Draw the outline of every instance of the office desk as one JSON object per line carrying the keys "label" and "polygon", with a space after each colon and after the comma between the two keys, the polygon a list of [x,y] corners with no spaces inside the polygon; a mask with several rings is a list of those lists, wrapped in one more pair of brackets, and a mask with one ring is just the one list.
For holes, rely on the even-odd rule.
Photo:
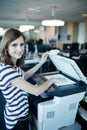
{"label": "office desk", "polygon": [[25,65],[30,64],[36,64],[40,62],[41,58],[38,56],[34,56],[36,57],[33,57],[29,59],[25,59]]}
{"label": "office desk", "polygon": [[[24,63],[25,62],[23,67],[21,68],[25,71],[26,71],[30,69],[40,62],[40,58],[41,59],[37,54],[37,56],[33,56],[32,58],[30,58],[25,59]],[[38,72],[42,72],[42,68],[41,67],[38,71]]]}
{"label": "office desk", "polygon": [[[33,59],[26,59],[25,61],[25,65],[21,68],[25,71],[28,71],[26,70],[30,69],[40,62],[41,58],[41,56],[36,56],[38,57],[33,57]],[[40,68],[36,73],[40,73],[45,72],[55,71],[56,69],[52,62],[51,62],[49,58],[47,60]]]}

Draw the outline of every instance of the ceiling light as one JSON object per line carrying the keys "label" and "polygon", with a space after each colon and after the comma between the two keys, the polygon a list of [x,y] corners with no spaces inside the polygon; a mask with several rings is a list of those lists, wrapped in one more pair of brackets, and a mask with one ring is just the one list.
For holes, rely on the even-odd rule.
{"label": "ceiling light", "polygon": [[1,26],[0,28],[0,36],[4,36],[3,35],[5,31]]}
{"label": "ceiling light", "polygon": [[4,31],[3,30],[2,26],[1,28],[0,26],[0,32]]}
{"label": "ceiling light", "polygon": [[35,11],[35,8],[28,8],[29,11]]}
{"label": "ceiling light", "polygon": [[34,30],[34,33],[40,33],[40,31],[38,30]]}
{"label": "ceiling light", "polygon": [[37,8],[28,8],[27,10],[32,12],[36,12],[35,13],[40,11],[40,7],[35,7]]}
{"label": "ceiling light", "polygon": [[24,32],[35,28],[35,26],[33,25],[20,25],[19,30],[22,32]]}
{"label": "ceiling light", "polygon": [[82,14],[82,16],[87,17],[87,14]]}
{"label": "ceiling light", "polygon": [[[64,21],[51,18],[53,19],[51,20],[43,20],[42,23],[43,26],[64,26]],[[55,11],[56,7],[54,4],[53,6],[51,6],[52,11],[51,14],[52,12],[52,17],[56,16],[55,15]]]}
{"label": "ceiling light", "polygon": [[60,20],[52,19],[54,20],[43,20],[42,23],[43,26],[64,26],[64,21]]}

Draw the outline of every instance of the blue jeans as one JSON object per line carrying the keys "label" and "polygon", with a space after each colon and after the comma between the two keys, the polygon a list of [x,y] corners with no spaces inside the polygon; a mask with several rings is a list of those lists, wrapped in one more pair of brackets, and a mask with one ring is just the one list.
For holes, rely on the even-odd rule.
{"label": "blue jeans", "polygon": [[28,119],[24,121],[18,121],[16,125],[15,124],[14,128],[10,129],[5,129],[8,130],[29,130],[29,119]]}

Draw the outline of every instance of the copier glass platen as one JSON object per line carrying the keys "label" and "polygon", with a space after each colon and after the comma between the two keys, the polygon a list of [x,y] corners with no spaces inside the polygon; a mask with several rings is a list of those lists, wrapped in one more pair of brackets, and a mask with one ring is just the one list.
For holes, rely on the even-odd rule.
{"label": "copier glass platen", "polygon": [[59,82],[54,84],[45,92],[39,96],[38,97],[31,95],[30,96],[30,104],[31,110],[33,114],[34,120],[35,125],[37,130],[58,130],[61,128],[69,126],[75,123],[76,114],[78,109],[79,103],[83,98],[85,94],[87,85],[87,82],[85,76],[84,76],[79,68],[73,60],[58,55],[54,53],[49,53],[49,56],[53,63],[56,67],[58,71],[56,72],[54,72],[44,73],[34,77],[34,81],[35,80],[37,84],[40,84],[46,80],[53,77],[58,78]]}

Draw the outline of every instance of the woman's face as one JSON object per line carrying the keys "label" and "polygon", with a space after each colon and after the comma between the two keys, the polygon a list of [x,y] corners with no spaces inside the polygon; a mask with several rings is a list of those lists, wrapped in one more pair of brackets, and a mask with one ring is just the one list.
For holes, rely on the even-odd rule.
{"label": "woman's face", "polygon": [[21,58],[24,53],[24,40],[22,36],[19,37],[19,38],[11,42],[8,48],[8,52],[12,59],[15,64],[17,60]]}

